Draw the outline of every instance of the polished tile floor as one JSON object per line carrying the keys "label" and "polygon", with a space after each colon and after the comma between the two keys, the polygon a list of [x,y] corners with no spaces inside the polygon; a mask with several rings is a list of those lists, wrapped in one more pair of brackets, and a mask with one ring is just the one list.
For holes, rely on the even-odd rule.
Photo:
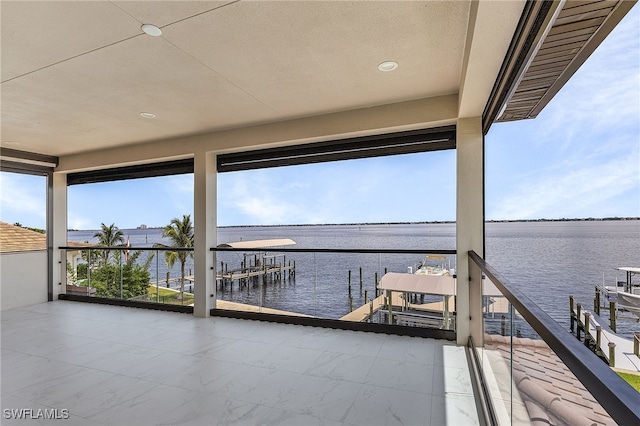
{"label": "polished tile floor", "polygon": [[[348,425],[473,425],[479,422],[470,381],[465,349],[445,341],[220,318],[195,319],[192,315],[64,301],[57,301],[1,312],[1,424],[110,425]],[[7,410],[21,410],[29,419],[15,419],[16,413]],[[48,420],[41,418],[52,413],[68,419]]]}

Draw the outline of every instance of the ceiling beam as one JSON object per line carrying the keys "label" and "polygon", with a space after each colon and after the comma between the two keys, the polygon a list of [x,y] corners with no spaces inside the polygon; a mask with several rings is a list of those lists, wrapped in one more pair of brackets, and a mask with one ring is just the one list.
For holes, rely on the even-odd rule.
{"label": "ceiling beam", "polygon": [[517,26],[526,2],[522,1],[497,2],[492,1],[472,1],[471,6],[466,39],[461,76],[459,96],[459,118],[481,117],[495,82],[495,77],[498,73],[506,55],[514,32]]}
{"label": "ceiling beam", "polygon": [[346,111],[279,122],[196,135],[94,151],[60,157],[60,163],[56,171],[63,172],[74,172],[147,163],[164,160],[186,158],[192,156],[197,152],[227,153],[355,137],[431,128],[455,124],[457,117],[457,94],[448,95]]}

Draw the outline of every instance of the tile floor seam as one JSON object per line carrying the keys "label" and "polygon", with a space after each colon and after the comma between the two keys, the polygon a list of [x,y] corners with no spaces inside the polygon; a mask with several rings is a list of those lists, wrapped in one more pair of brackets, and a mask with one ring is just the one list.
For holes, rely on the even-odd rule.
{"label": "tile floor seam", "polygon": [[354,397],[353,400],[349,406],[349,407],[345,412],[345,414],[341,417],[339,421],[342,423],[344,423],[349,414],[353,408],[356,401],[357,396],[361,394],[362,388],[365,386],[364,383],[360,384],[359,388]]}
{"label": "tile floor seam", "polygon": [[[201,389],[197,389],[197,378],[191,378],[177,385],[171,385],[179,375],[172,374],[173,379],[163,375],[161,381],[142,377],[126,371],[114,371],[108,367],[102,369],[98,366],[87,367],[72,361],[56,360],[46,356],[29,354],[11,349],[2,348],[10,353],[25,355],[50,362],[56,362],[62,365],[81,368],[85,371],[95,371],[105,373],[109,376],[100,381],[101,385],[107,381],[106,387],[112,386],[109,381],[125,378],[135,380],[135,383],[146,384],[152,386],[136,397],[136,405],[130,408],[126,405],[133,402],[128,400],[120,401],[112,407],[105,408],[89,417],[92,417],[109,410],[118,411],[114,407],[124,410],[133,411],[141,404],[146,407],[157,405],[163,411],[162,405],[158,405],[158,401],[164,401],[174,388],[179,395],[196,395],[204,401],[218,398],[243,404],[244,409],[239,409],[239,413],[248,407],[262,407],[275,410],[270,416],[279,416],[279,413],[297,413],[308,418],[327,419],[320,423],[334,423],[338,422],[347,425],[368,424],[362,419],[366,418],[360,410],[368,404],[391,404],[390,408],[405,420],[412,417],[403,417],[398,408],[404,404],[395,399],[386,402],[376,400],[390,390],[397,391],[393,395],[410,395],[412,392],[403,390],[402,386],[392,387],[366,383],[368,376],[375,373],[376,359],[391,364],[398,364],[399,368],[405,368],[407,363],[412,368],[425,368],[429,374],[429,377],[434,377],[432,373],[435,368],[442,369],[443,366],[436,367],[437,356],[429,355],[430,363],[415,362],[415,358],[420,360],[424,357],[411,355],[403,358],[400,353],[393,352],[382,352],[385,344],[399,345],[399,347],[408,348],[414,354],[421,354],[420,345],[415,345],[416,341],[410,341],[402,337],[396,339],[392,336],[379,336],[375,334],[356,332],[341,332],[341,330],[329,330],[317,334],[322,337],[319,347],[313,348],[309,337],[304,332],[300,333],[299,329],[291,327],[284,327],[259,324],[243,324],[239,327],[235,321],[224,321],[217,332],[221,333],[217,337],[208,325],[198,329],[190,328],[188,336],[193,336],[194,339],[202,338],[213,341],[218,337],[223,338],[229,338],[230,333],[234,333],[235,327],[243,328],[241,337],[232,337],[236,341],[250,342],[258,347],[263,344],[268,346],[269,343],[256,339],[244,338],[249,333],[268,333],[272,330],[277,340],[286,339],[273,347],[266,347],[265,353],[276,357],[276,360],[267,360],[266,365],[250,365],[228,356],[227,359],[219,359],[210,356],[216,353],[215,345],[211,348],[194,353],[176,352],[170,349],[159,349],[146,344],[122,343],[117,340],[117,332],[112,333],[112,340],[105,340],[101,335],[96,339],[80,333],[67,334],[63,332],[57,335],[67,335],[101,341],[108,347],[112,344],[117,345],[122,345],[113,350],[113,355],[119,355],[119,347],[126,351],[130,349],[134,351],[129,358],[126,354],[122,355],[122,364],[135,364],[141,357],[146,359],[145,363],[151,360],[163,361],[162,355],[167,355],[167,361],[163,365],[170,365],[172,358],[189,357],[195,360],[203,360],[203,366],[214,365],[219,361],[224,366],[234,365],[238,372],[231,373],[232,376],[237,375],[241,377],[243,367],[252,366],[250,367],[263,370],[269,374],[282,374],[282,378],[278,379],[274,376],[263,376],[272,378],[262,382],[261,386],[275,383],[282,396],[277,398],[264,399],[259,393],[265,391],[269,393],[269,389],[252,387],[252,381],[246,378],[241,386],[234,386],[235,391],[225,394],[225,385],[226,379],[220,382],[220,389],[216,389],[215,385],[211,386],[218,378],[210,379]],[[344,405],[340,405],[339,420],[332,416],[328,410],[334,403],[332,397],[326,400],[327,405],[320,410],[311,410],[308,399],[312,397],[314,391],[305,392],[305,396],[297,396],[293,393],[301,386],[305,386],[304,381],[314,384],[322,384],[322,389],[318,396],[328,396],[337,389],[349,397],[346,401],[341,400]],[[283,368],[278,357],[279,350],[284,354],[293,348],[301,350],[300,354],[304,355],[309,350],[308,355],[317,357],[308,364],[299,362],[302,371]],[[359,372],[361,379],[356,375],[350,375],[344,376],[339,370],[340,362],[337,363],[337,370],[331,365],[331,358],[339,359],[350,359],[366,358],[372,360],[371,364]],[[426,392],[413,392],[419,401],[428,401],[437,398],[446,401],[447,395],[467,397],[473,397],[473,393],[449,392],[439,391],[437,395],[434,395],[433,389],[421,389]],[[106,318],[123,313],[126,308],[116,309],[109,307],[99,311],[104,314],[97,322],[102,321]],[[372,399],[365,401],[364,406],[362,398],[372,398],[368,396],[362,396],[365,389],[375,388],[379,389]],[[213,412],[207,412],[205,407],[200,408],[197,404],[190,405],[202,411],[203,418]],[[436,350],[436,346],[425,345],[424,351],[427,355],[431,352]],[[125,324],[132,325],[134,314],[126,317],[127,321],[113,324]],[[247,386],[251,389],[257,389],[252,396],[245,392],[243,393],[242,388]],[[320,372],[323,364],[327,374],[319,373],[314,374],[314,369],[320,368]],[[162,315],[149,317],[148,321],[156,321],[156,318],[163,319]],[[132,341],[135,337],[135,333],[127,334],[127,340]],[[68,305],[61,305],[59,312],[69,307],[73,307],[70,302]],[[324,355],[329,361],[325,364],[318,362]],[[157,327],[145,327],[140,333],[144,333]],[[185,325],[191,327],[191,319],[184,319]],[[237,420],[229,419],[225,422],[237,423]],[[82,342],[82,347],[89,346],[89,342]],[[198,369],[191,368],[191,377]],[[180,326],[172,326],[170,330],[174,331]],[[38,328],[20,327],[31,330],[36,330]],[[114,418],[124,415],[116,413]],[[286,401],[287,395],[294,396]],[[287,338],[288,332],[294,337]],[[87,420],[97,422],[97,420],[90,418]],[[86,420],[87,417],[75,416]],[[41,312],[40,308],[32,312]],[[144,351],[150,352],[151,356],[147,358],[148,353]],[[73,385],[66,388],[73,390]],[[334,370],[336,378],[331,375]],[[231,328],[225,330],[227,324]],[[157,396],[163,397],[156,401]],[[140,312],[135,312],[135,315],[140,315]],[[95,317],[90,319],[92,321],[96,321]],[[115,392],[122,391],[114,388]],[[134,350],[141,350],[140,354]],[[341,344],[344,350],[340,351]],[[128,382],[122,379],[123,384]],[[349,344],[351,341],[351,346],[343,346]],[[204,386],[210,386],[206,390]],[[261,402],[253,402],[261,399]],[[265,413],[259,413],[264,417]],[[139,396],[148,395],[144,398]],[[221,344],[220,348],[226,346]],[[212,376],[208,374],[207,379]],[[297,380],[301,381],[296,385]],[[393,405],[400,403],[400,406]],[[213,375],[218,375],[214,371]],[[56,381],[52,378],[52,383]],[[63,348],[58,351],[66,350]],[[207,347],[206,343],[203,347]]]}

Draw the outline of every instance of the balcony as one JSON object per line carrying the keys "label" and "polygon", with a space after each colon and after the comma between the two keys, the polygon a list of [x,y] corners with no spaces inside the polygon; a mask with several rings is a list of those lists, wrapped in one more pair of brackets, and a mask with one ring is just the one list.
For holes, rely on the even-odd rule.
{"label": "balcony", "polygon": [[[198,318],[186,314],[63,301],[58,301],[2,312],[2,409],[68,409],[70,424],[187,424],[200,425],[223,424],[361,425],[388,424],[479,424],[478,415],[466,360],[466,349],[449,341],[222,318]],[[5,420],[2,424],[20,424],[21,420]]]}
{"label": "balcony", "polygon": [[[519,424],[541,419],[554,424],[631,424],[639,419],[640,395],[606,365],[533,303],[517,291],[489,265],[471,251],[470,260],[472,302],[472,336],[467,347],[454,344],[443,324],[403,323],[416,294],[402,294],[400,305],[379,305],[380,314],[356,322],[298,313],[274,312],[264,293],[273,290],[274,282],[257,280],[256,285],[240,291],[254,293],[258,305],[242,304],[237,310],[214,308],[210,319],[180,313],[62,301],[5,311],[2,319],[3,409],[24,406],[20,401],[29,401],[29,408],[67,409],[80,424],[120,424],[125,423],[236,424]],[[368,253],[364,250],[291,250],[286,256],[305,255],[317,261],[330,252],[345,257],[371,259],[379,265],[404,264],[407,253]],[[164,304],[116,299],[105,302],[158,309]],[[66,298],[104,303],[105,298],[86,296]],[[312,265],[315,291],[318,287],[319,262]],[[218,283],[218,304],[224,303],[224,283]],[[317,292],[314,296],[320,301],[327,296]],[[189,311],[189,306],[178,305],[178,310]],[[240,318],[262,319],[267,321],[248,321]]]}

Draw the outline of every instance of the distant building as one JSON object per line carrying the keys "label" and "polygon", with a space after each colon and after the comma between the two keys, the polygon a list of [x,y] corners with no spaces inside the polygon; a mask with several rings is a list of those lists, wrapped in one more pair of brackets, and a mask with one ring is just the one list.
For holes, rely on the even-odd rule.
{"label": "distant building", "polygon": [[139,229],[147,229],[148,227],[147,225],[143,224],[141,224],[141,225],[136,228]]}

